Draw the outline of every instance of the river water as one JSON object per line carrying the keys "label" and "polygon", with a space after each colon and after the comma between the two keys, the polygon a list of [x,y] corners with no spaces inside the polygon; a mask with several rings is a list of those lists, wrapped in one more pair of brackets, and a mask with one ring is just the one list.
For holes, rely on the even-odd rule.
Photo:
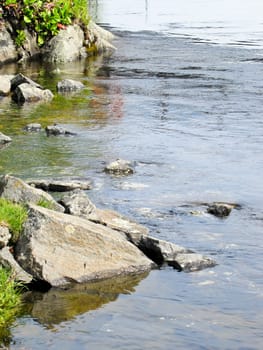
{"label": "river water", "polygon": [[[1,101],[0,119],[1,131],[13,137],[13,143],[1,152],[0,173],[12,173],[23,178],[75,175],[94,179],[94,188],[88,194],[98,207],[113,208],[149,227],[151,235],[174,242],[214,258],[219,264],[214,268],[195,273],[180,273],[169,268],[153,271],[147,275],[118,279],[90,285],[76,286],[73,290],[63,291],[52,290],[45,294],[38,293],[29,296],[24,313],[17,320],[7,336],[10,349],[100,349],[123,349],[127,350],[152,349],[261,349],[263,340],[263,258],[263,211],[262,207],[263,131],[262,113],[263,91],[263,23],[262,16],[263,4],[258,0],[183,0],[100,0],[91,4],[97,20],[117,35],[114,45],[118,48],[113,56],[60,67],[56,74],[51,72],[53,68],[34,65],[18,68],[54,91],[56,82],[65,77],[81,80],[87,87],[85,91],[69,98],[57,97],[50,105],[18,108],[8,101]],[[78,133],[77,137],[47,138],[44,133],[29,135],[22,131],[23,125],[34,121],[46,124],[57,122]],[[121,157],[136,162],[136,173],[128,177],[110,177],[102,172],[105,162]],[[239,209],[234,209],[229,217],[220,219],[206,213],[205,202],[222,201],[240,204]],[[17,68],[10,65],[0,72],[15,72]]]}

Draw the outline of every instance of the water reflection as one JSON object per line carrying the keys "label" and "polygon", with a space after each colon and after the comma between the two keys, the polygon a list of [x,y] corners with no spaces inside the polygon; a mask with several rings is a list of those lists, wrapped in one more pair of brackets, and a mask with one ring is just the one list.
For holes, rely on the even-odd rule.
{"label": "water reflection", "polygon": [[40,323],[48,328],[54,328],[54,326],[66,321],[70,320],[77,316],[99,308],[105,304],[116,300],[120,294],[130,294],[134,292],[136,287],[141,281],[143,279],[147,277],[148,273],[128,276],[122,276],[102,281],[84,284],[77,284],[68,289],[63,290],[53,288],[46,293],[34,292],[28,292],[25,296],[25,313],[29,315]]}

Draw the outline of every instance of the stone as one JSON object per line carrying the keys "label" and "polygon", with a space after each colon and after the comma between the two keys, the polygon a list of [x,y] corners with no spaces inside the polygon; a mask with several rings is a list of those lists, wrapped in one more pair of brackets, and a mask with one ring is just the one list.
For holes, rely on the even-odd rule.
{"label": "stone", "polygon": [[11,91],[11,79],[15,76],[11,75],[1,75],[0,78],[0,96],[8,96]]}
{"label": "stone", "polygon": [[70,79],[65,79],[63,80],[58,82],[57,85],[57,90],[60,92],[70,92],[84,89],[85,87],[85,85],[79,81],[77,81]]}
{"label": "stone", "polygon": [[41,124],[37,123],[31,123],[27,125],[26,125],[23,130],[29,132],[37,132],[41,131],[42,127]]}
{"label": "stone", "polygon": [[34,187],[39,188],[45,191],[52,192],[65,192],[72,191],[77,189],[86,190],[90,190],[92,187],[92,181],[88,179],[74,178],[67,178],[63,179],[39,179],[31,180],[27,181],[28,184]]}
{"label": "stone", "polygon": [[14,274],[15,279],[24,283],[28,284],[32,281],[33,277],[21,268],[21,267],[16,261],[14,257],[11,253],[9,249],[9,247],[4,247],[4,248],[0,250],[0,265],[4,267],[4,268],[8,268],[12,270]]}
{"label": "stone", "polygon": [[104,170],[107,174],[108,173],[116,175],[127,175],[132,174],[134,173],[134,169],[132,163],[129,161],[121,159],[117,159],[117,160],[112,162],[105,166]]}
{"label": "stone", "polygon": [[187,248],[177,245],[173,243],[162,240],[149,236],[142,236],[140,241],[135,243],[145,254],[147,256],[157,264],[161,266],[166,264],[172,266],[176,269],[180,271],[191,272],[201,270],[205,268],[216,266],[216,262],[212,259],[208,257],[198,254]]}
{"label": "stone", "polygon": [[11,79],[11,90],[13,91],[20,85],[25,83],[40,89],[44,90],[42,86],[37,83],[24,75],[21,73],[20,73],[16,75]]}
{"label": "stone", "polygon": [[66,62],[70,62],[74,61],[83,57],[83,51],[84,33],[80,26],[76,25],[68,25],[65,30],[62,30],[45,45],[43,49],[44,61],[51,62],[59,62],[61,63]]}
{"label": "stone", "polygon": [[12,39],[10,32],[6,26],[4,26],[4,27],[0,29],[0,65],[3,64],[16,61],[18,59],[18,55],[16,49],[16,47]]}
{"label": "stone", "polygon": [[101,225],[108,227],[121,233],[132,243],[140,241],[141,237],[148,234],[148,229],[144,226],[139,224],[115,211],[106,209],[99,209],[92,203],[84,191],[73,191],[62,197],[59,203],[65,207],[65,211],[70,214],[81,217]]}
{"label": "stone", "polygon": [[8,136],[7,136],[0,132],[0,145],[7,144],[5,143],[9,143],[13,140]]}
{"label": "stone", "polygon": [[62,136],[60,135],[69,136],[75,136],[76,134],[76,133],[69,131],[60,126],[56,124],[53,125],[49,126],[48,125],[45,129],[47,136]]}
{"label": "stone", "polygon": [[99,54],[103,53],[110,54],[116,50],[116,48],[110,43],[114,40],[115,36],[110,32],[97,25],[98,24],[94,23],[91,19],[86,27],[85,34],[85,44],[89,53],[99,53]]}
{"label": "stone", "polygon": [[144,271],[148,271],[155,265],[141,251],[128,241],[119,233],[106,227],[75,216],[60,213],[44,208],[32,205],[29,207],[28,218],[24,225],[24,229],[17,242],[15,252],[16,259],[20,266],[37,280],[48,282],[52,286],[62,286],[74,282],[82,282],[102,279],[120,275],[126,275],[132,273],[139,273]]}
{"label": "stone", "polygon": [[46,89],[44,90],[37,87],[33,85],[26,83],[24,83],[17,86],[12,95],[12,99],[19,104],[22,104],[26,102],[29,103],[43,101],[43,102],[47,102],[53,99],[54,95],[53,94],[50,90]]}
{"label": "stone", "polygon": [[207,211],[208,213],[221,218],[229,216],[231,212],[234,207],[232,204],[222,203],[221,202],[217,203],[216,202],[208,206]]}
{"label": "stone", "polygon": [[9,239],[10,241],[11,236],[8,225],[3,222],[0,222],[0,249],[8,245]]}
{"label": "stone", "polygon": [[64,212],[64,208],[55,201],[52,196],[45,192],[40,189],[34,188],[26,183],[20,179],[9,175],[5,175],[0,178],[0,197],[1,197],[16,203],[25,204],[30,203],[39,204],[43,201],[50,203],[53,209],[57,211]]}

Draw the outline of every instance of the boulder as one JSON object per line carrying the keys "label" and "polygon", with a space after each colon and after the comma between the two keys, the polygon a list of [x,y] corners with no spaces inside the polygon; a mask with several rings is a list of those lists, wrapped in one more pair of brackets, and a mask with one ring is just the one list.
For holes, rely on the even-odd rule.
{"label": "boulder", "polygon": [[76,133],[69,131],[60,126],[56,124],[53,125],[49,126],[48,125],[45,129],[47,136],[62,136],[60,135],[68,136],[72,136],[76,135]]}
{"label": "boulder", "polygon": [[20,73],[16,75],[11,79],[11,90],[13,91],[20,85],[25,83],[37,88],[44,90],[42,86],[37,83],[24,75],[21,73]]}
{"label": "boulder", "polygon": [[91,213],[96,210],[96,206],[92,203],[88,197],[85,192],[78,189],[70,192],[64,196],[63,196],[59,202],[65,209],[65,213],[81,217],[88,219]]}
{"label": "boulder", "polygon": [[77,81],[70,79],[65,79],[63,80],[58,82],[57,85],[57,90],[60,92],[71,92],[84,89],[85,87],[85,85],[79,81]]}
{"label": "boulder", "polygon": [[1,75],[0,78],[0,96],[7,96],[11,91],[11,81],[14,76],[12,75]]}
{"label": "boulder", "polygon": [[67,178],[63,179],[43,179],[29,180],[27,183],[32,186],[49,192],[65,192],[72,191],[76,189],[89,190],[92,188],[92,181],[88,179],[74,178]]}
{"label": "boulder", "polygon": [[41,131],[42,127],[41,124],[37,123],[31,123],[27,125],[26,125],[23,130],[29,132],[37,132]]}
{"label": "boulder", "polygon": [[116,175],[126,175],[133,174],[134,172],[134,168],[131,162],[126,160],[121,159],[117,159],[117,160],[112,162],[105,166],[104,170],[107,174],[108,173]]}
{"label": "boulder", "polygon": [[14,258],[9,249],[9,247],[4,247],[4,248],[0,250],[0,265],[13,271],[15,279],[24,283],[29,284],[32,280],[33,279],[31,275],[24,271]]}
{"label": "boulder", "polygon": [[180,271],[189,272],[193,272],[216,266],[216,262],[212,259],[210,258],[197,253],[191,253],[183,254],[185,253],[180,253],[178,254],[177,254],[175,259],[171,261],[167,261],[168,265],[172,266],[176,269]]}
{"label": "boulder", "polygon": [[22,181],[22,180],[12,176],[5,175],[0,178],[0,197],[7,199],[13,202],[18,203],[26,204],[28,203],[41,204],[43,201],[50,204],[54,210],[62,212],[64,211],[64,208],[55,201],[52,196],[45,192],[39,189],[34,188]]}
{"label": "boulder", "polygon": [[46,89],[44,90],[33,85],[26,83],[24,83],[17,86],[12,95],[12,99],[16,102],[20,104],[22,104],[26,102],[37,102],[42,101],[47,102],[53,99],[54,95],[53,94],[50,90]]}
{"label": "boulder", "polygon": [[13,41],[10,33],[6,27],[5,26],[1,28],[0,29],[0,65],[10,62],[15,62],[18,58],[18,54],[16,50],[16,47]]}
{"label": "boulder", "polygon": [[7,226],[4,222],[0,222],[0,249],[1,249],[7,245],[11,237],[11,236],[8,225]]}
{"label": "boulder", "polygon": [[97,25],[96,23],[91,20],[90,20],[88,24],[85,29],[85,45],[89,53],[102,53],[111,54],[116,48],[110,43],[114,40],[115,36],[110,32]]}
{"label": "boulder", "polygon": [[146,257],[141,251],[123,237],[123,235],[102,225],[99,225],[78,217],[60,213],[33,205],[29,206],[28,218],[24,225],[24,229],[18,240],[15,250],[16,259],[23,269],[33,276],[35,279],[48,282],[52,286],[61,286],[73,282],[82,282],[102,279],[124,274],[137,273],[150,270],[153,266],[153,262]]}
{"label": "boulder", "polygon": [[3,145],[7,143],[9,143],[13,140],[8,136],[7,136],[0,132],[0,145]]}
{"label": "boulder", "polygon": [[59,62],[61,63],[74,61],[83,57],[84,52],[83,49],[84,37],[84,33],[80,26],[76,25],[70,25],[64,30],[62,30],[45,45],[43,51],[44,57],[44,61],[51,62]]}

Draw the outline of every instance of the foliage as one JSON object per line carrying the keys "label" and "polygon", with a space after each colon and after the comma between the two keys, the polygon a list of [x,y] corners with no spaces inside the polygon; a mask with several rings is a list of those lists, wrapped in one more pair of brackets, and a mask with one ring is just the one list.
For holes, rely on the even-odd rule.
{"label": "foliage", "polygon": [[18,282],[15,282],[11,272],[1,267],[0,268],[0,330],[10,324],[14,319],[18,312],[21,305],[21,300],[20,296],[22,287]]}
{"label": "foliage", "polygon": [[15,204],[5,199],[1,198],[0,199],[0,222],[2,222],[6,223],[9,227],[10,232],[12,236],[12,243],[16,242],[19,236],[22,229],[24,223],[27,217],[27,211],[25,207],[21,205],[17,204]]}
{"label": "foliage", "polygon": [[0,0],[0,16],[17,23],[17,29],[16,44],[19,46],[23,45],[26,38],[24,31],[26,29],[33,33],[37,33],[37,41],[39,46],[43,45],[45,41],[58,34],[59,30],[67,28],[65,27],[74,22],[78,22],[84,25],[88,23],[88,19],[87,0],[10,0]]}

